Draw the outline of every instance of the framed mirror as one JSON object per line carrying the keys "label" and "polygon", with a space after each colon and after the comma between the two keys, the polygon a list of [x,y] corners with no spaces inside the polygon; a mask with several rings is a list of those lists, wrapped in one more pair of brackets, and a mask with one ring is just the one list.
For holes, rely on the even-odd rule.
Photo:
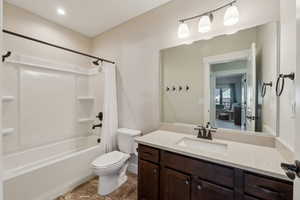
{"label": "framed mirror", "polygon": [[262,132],[277,136],[277,98],[275,94],[274,86],[278,71],[279,48],[278,35],[278,22],[273,22],[250,28],[228,35],[222,35],[206,40],[197,41],[187,45],[183,45],[161,50],[160,55],[161,77],[160,81],[161,91],[161,122],[186,125],[204,125],[209,121],[213,127],[219,128],[232,129],[243,131]]}

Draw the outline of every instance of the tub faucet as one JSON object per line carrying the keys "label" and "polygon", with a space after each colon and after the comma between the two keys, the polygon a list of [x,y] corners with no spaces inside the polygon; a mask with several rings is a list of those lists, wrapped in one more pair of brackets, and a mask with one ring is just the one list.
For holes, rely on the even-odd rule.
{"label": "tub faucet", "polygon": [[[99,114],[95,117],[98,118],[100,122],[102,122],[103,118],[103,112],[99,112]],[[93,125],[92,127],[93,131],[95,128],[102,128],[102,123],[98,124],[99,125]]]}
{"label": "tub faucet", "polygon": [[92,128],[93,130],[97,128],[101,128],[102,127],[102,123],[95,125],[92,126]]}

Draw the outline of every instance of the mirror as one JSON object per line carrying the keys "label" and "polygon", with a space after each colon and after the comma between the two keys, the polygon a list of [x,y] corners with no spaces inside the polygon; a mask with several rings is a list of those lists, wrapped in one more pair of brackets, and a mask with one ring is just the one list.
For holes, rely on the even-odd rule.
{"label": "mirror", "polygon": [[163,123],[168,123],[196,125],[204,125],[209,121],[213,127],[219,128],[232,129],[244,131],[252,131],[268,133],[274,135],[277,133],[277,98],[275,94],[274,85],[278,71],[278,22],[272,22],[247,29],[228,35],[223,35],[207,40],[200,40],[188,45],[183,45],[161,50],[160,52],[161,72],[161,119]]}

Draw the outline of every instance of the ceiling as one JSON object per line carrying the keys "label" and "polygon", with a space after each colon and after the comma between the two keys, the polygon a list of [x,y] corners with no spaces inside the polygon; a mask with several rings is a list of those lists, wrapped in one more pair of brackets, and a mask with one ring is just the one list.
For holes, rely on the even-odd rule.
{"label": "ceiling", "polygon": [[[171,1],[172,0],[7,0],[5,1],[27,10],[49,20],[59,24],[90,37],[93,37],[129,20],[150,10]],[[67,15],[61,16],[56,13],[57,8],[63,8]]]}

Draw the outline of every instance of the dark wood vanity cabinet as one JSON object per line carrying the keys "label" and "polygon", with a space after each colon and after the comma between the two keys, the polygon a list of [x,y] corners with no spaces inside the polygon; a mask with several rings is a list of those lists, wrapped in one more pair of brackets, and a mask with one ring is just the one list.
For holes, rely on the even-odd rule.
{"label": "dark wood vanity cabinet", "polygon": [[157,149],[143,145],[139,145],[138,149],[139,155],[138,195],[138,200],[293,200],[293,183],[249,172],[239,169],[225,166],[201,160],[162,150]]}

